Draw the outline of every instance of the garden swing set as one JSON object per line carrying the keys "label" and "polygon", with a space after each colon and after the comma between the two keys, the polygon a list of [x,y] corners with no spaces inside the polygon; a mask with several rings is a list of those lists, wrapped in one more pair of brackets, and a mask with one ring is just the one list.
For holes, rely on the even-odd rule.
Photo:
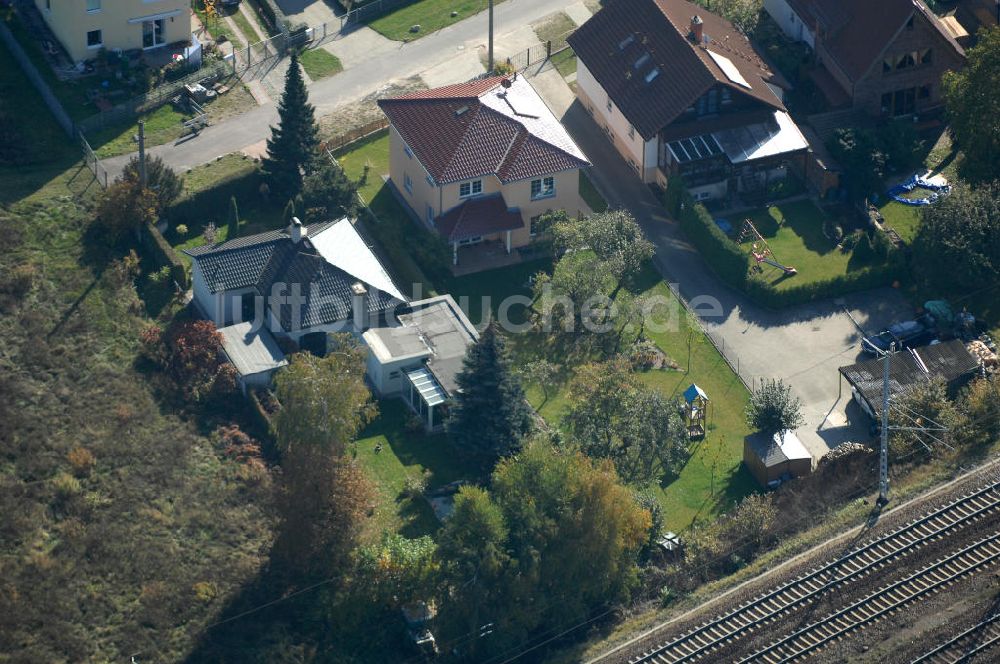
{"label": "garden swing set", "polygon": [[788,277],[797,274],[796,268],[782,264],[775,257],[767,242],[749,218],[745,221],[738,240],[739,244],[752,239],[751,254],[755,261],[755,269],[759,272],[763,271],[761,264],[766,264],[779,269]]}

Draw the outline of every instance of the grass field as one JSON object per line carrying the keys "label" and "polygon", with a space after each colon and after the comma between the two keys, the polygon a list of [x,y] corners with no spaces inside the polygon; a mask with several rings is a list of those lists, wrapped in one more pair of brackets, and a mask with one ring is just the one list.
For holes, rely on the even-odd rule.
{"label": "grass field", "polygon": [[[210,432],[240,410],[239,404],[225,414],[200,411],[177,399],[162,377],[139,360],[137,335],[152,323],[129,280],[119,280],[111,264],[123,253],[89,232],[93,199],[100,187],[79,160],[78,146],[65,138],[4,47],[0,46],[0,90],[17,89],[16,104],[3,104],[4,120],[36,143],[22,161],[0,161],[0,322],[0,442],[6,454],[0,469],[0,509],[5,515],[0,555],[4,561],[0,652],[18,661],[113,661],[142,658],[181,661],[189,656],[205,626],[216,621],[231,599],[256,578],[271,540],[270,488],[239,478],[237,465],[218,450]],[[12,297],[10,275],[23,275]]]}
{"label": "grass field", "polygon": [[891,200],[880,208],[886,223],[895,230],[906,243],[912,242],[915,237],[920,224],[920,209]]}
{"label": "grass field", "polygon": [[[772,250],[773,256],[779,263],[798,269],[798,275],[784,278],[781,271],[771,266],[764,266],[765,275],[772,276],[774,285],[779,289],[791,287],[805,283],[824,280],[868,267],[868,264],[858,264],[851,252],[843,253],[823,232],[823,222],[827,218],[824,212],[809,200],[780,205],[754,211],[749,216]],[[753,242],[748,239],[742,245],[749,254]],[[741,228],[742,221],[737,219],[729,220],[735,228]]]}
{"label": "grass field", "polygon": [[303,68],[309,77],[314,81],[341,72],[343,67],[340,61],[336,56],[321,48],[316,48],[305,51],[299,56],[299,60]]}
{"label": "grass field", "polygon": [[[419,0],[396,10],[371,21],[367,25],[390,40],[409,42],[465,19],[487,8],[487,0]],[[420,25],[419,33],[410,32],[410,26]],[[496,0],[496,5],[504,0]],[[451,16],[452,12],[456,12],[456,16]]]}

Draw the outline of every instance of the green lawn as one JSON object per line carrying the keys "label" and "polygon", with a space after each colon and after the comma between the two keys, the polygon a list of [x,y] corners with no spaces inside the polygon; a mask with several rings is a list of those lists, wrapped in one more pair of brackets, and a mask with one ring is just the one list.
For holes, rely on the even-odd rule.
{"label": "green lawn", "polygon": [[918,207],[905,205],[896,201],[891,200],[879,208],[887,225],[893,228],[906,243],[910,243],[915,237],[920,224],[920,211]]}
{"label": "green lawn", "polygon": [[248,43],[256,43],[263,40],[254,26],[238,7],[229,15],[248,41]]}
{"label": "green lawn", "polygon": [[579,191],[582,198],[591,210],[596,213],[600,213],[608,210],[608,204],[601,194],[595,187],[592,182],[590,177],[582,169],[579,173]]}
{"label": "green lawn", "polygon": [[[412,41],[469,17],[487,8],[487,0],[420,0],[400,8],[388,14],[373,20],[367,25],[389,39],[406,42]],[[410,26],[419,25],[421,29],[415,33],[410,32]],[[451,12],[458,12],[453,18]],[[496,5],[504,0],[496,0]]]}
{"label": "green lawn", "polygon": [[421,498],[414,499],[404,494],[408,481],[424,481],[429,490],[460,479],[476,480],[480,468],[467,462],[455,451],[445,434],[427,434],[421,429],[410,429],[406,426],[412,414],[403,402],[397,399],[387,399],[379,402],[379,415],[361,434],[353,446],[352,452],[378,487],[379,495],[375,515],[376,529],[397,531],[409,537],[432,534],[439,525],[429,504]]}
{"label": "green lawn", "polygon": [[[191,116],[177,110],[170,104],[166,104],[151,112],[140,116],[145,122],[146,145],[150,147],[174,141],[188,131],[181,124]],[[137,122],[109,127],[87,135],[87,140],[99,158],[104,158],[133,152],[138,148],[133,138],[138,132]]]}
{"label": "green lawn", "polygon": [[[780,270],[764,264],[765,274],[778,289],[793,287],[805,283],[824,280],[871,266],[859,265],[850,252],[844,254],[823,234],[823,223],[827,215],[811,201],[799,201],[754,211],[749,216],[772,250],[773,257],[780,263],[798,269],[798,275],[785,278]],[[737,230],[742,226],[742,218],[728,220]],[[748,239],[743,244],[744,249],[750,253],[753,241]]]}
{"label": "green lawn", "polygon": [[577,69],[577,58],[574,52],[571,48],[567,47],[561,51],[554,53],[550,60],[559,72],[564,78],[576,73]]}
{"label": "green lawn", "polygon": [[303,68],[310,78],[315,81],[321,78],[333,75],[342,71],[343,67],[340,61],[336,56],[321,48],[315,48],[304,52],[299,56],[299,60]]}
{"label": "green lawn", "polygon": [[[216,225],[216,242],[228,239],[228,218],[230,198],[235,196],[241,220],[240,234],[244,236],[274,229],[279,225],[284,206],[275,201],[262,198],[257,188],[259,165],[243,155],[234,153],[190,170],[183,175],[184,188],[180,199],[167,211],[166,216],[171,222],[165,237],[177,251],[205,244],[202,232],[209,222]],[[176,227],[181,224],[187,227],[187,234],[179,235]],[[181,253],[180,258],[189,264],[190,258]]]}

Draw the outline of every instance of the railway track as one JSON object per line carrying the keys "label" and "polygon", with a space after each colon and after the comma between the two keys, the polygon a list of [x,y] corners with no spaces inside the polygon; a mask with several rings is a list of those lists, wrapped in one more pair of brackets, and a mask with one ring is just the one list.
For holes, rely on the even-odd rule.
{"label": "railway track", "polygon": [[761,625],[816,600],[829,589],[860,578],[913,551],[952,532],[1000,511],[1000,483],[993,483],[964,496],[868,543],[857,547],[836,560],[832,561],[747,602],[737,608],[651,649],[629,660],[631,664],[677,664],[696,661],[755,630]]}
{"label": "railway track", "polygon": [[959,634],[920,657],[914,660],[912,664],[957,664],[971,661],[975,656],[988,650],[1000,642],[1000,613],[997,613]]}
{"label": "railway track", "polygon": [[905,578],[886,586],[842,609],[789,635],[744,659],[739,663],[781,664],[798,660],[813,654],[855,630],[862,629],[910,603],[948,587],[962,577],[1000,562],[1000,530],[921,569]]}

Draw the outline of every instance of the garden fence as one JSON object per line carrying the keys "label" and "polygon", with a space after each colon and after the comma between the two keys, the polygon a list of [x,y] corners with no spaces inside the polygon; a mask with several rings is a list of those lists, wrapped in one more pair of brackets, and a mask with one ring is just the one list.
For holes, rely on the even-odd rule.
{"label": "garden fence", "polygon": [[109,184],[109,178],[108,171],[101,165],[100,161],[92,149],[82,132],[77,134],[84,157],[85,164],[93,173],[97,181],[105,190]]}
{"label": "garden fence", "polygon": [[383,117],[351,130],[345,133],[328,140],[325,143],[327,149],[332,152],[337,151],[353,143],[363,139],[388,127],[389,123],[388,119]]}
{"label": "garden fence", "polygon": [[215,61],[178,80],[160,85],[148,93],[134,97],[105,111],[101,111],[77,123],[77,130],[86,133],[97,131],[106,127],[118,124],[159,107],[181,93],[186,85],[198,83],[210,83],[229,74],[232,65],[224,61]]}
{"label": "garden fence", "polygon": [[50,88],[8,28],[4,23],[0,20],[0,38],[6,45],[33,86],[37,89],[45,104],[51,111],[57,122],[70,138],[74,136],[74,126],[73,122]]}

